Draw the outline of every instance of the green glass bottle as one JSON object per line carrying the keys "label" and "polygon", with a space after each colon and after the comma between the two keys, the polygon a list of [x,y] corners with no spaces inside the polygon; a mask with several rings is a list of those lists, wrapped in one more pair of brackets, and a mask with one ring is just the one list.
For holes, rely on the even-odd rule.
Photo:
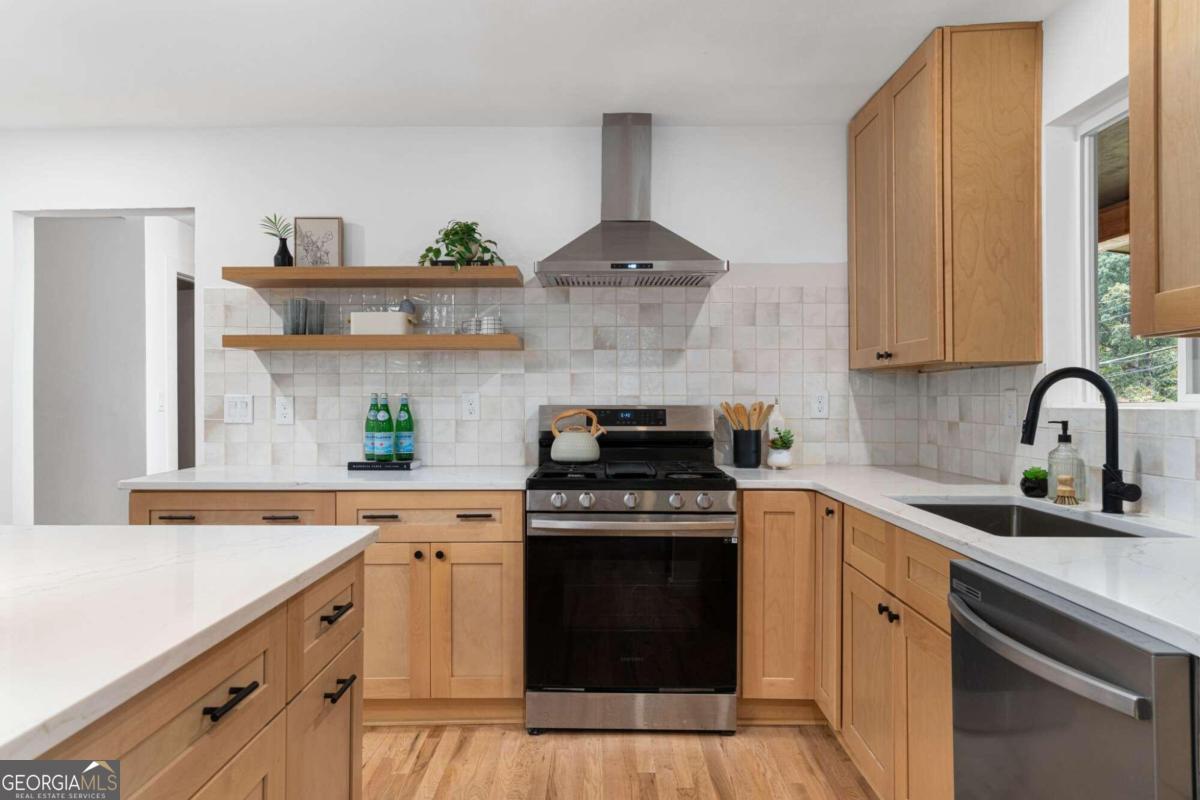
{"label": "green glass bottle", "polygon": [[394,451],[396,461],[412,461],[414,457],[414,423],[407,394],[401,394],[395,424],[395,441]]}
{"label": "green glass bottle", "polygon": [[390,404],[387,393],[381,393],[378,408],[376,415],[377,435],[377,440],[375,460],[382,462],[390,462],[394,460],[394,446],[393,439],[394,429],[390,409]]}
{"label": "green glass bottle", "polygon": [[376,419],[375,419],[378,408],[378,394],[372,393],[368,410],[364,426],[364,439],[363,448],[365,461],[374,461],[376,457],[376,442],[377,436]]}

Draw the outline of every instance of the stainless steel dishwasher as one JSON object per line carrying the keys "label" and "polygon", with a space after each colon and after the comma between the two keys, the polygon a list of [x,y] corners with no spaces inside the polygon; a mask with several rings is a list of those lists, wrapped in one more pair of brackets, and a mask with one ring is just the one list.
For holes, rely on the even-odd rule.
{"label": "stainless steel dishwasher", "polygon": [[1193,690],[1193,657],[1185,652],[1050,593],[977,563],[954,561],[951,568],[951,591],[955,800],[1040,799],[1086,798],[1090,800],[1182,800],[1196,797],[1196,748],[1193,736],[1196,708]]}

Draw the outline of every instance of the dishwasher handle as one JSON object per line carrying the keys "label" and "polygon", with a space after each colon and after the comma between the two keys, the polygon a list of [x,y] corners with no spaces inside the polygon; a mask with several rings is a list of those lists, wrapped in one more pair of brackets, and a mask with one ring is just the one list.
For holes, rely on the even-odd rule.
{"label": "dishwasher handle", "polygon": [[1071,667],[1035,650],[997,630],[978,615],[958,596],[950,594],[948,599],[951,616],[970,635],[993,652],[1017,666],[1067,691],[1138,720],[1149,720],[1152,716],[1152,703],[1150,699]]}

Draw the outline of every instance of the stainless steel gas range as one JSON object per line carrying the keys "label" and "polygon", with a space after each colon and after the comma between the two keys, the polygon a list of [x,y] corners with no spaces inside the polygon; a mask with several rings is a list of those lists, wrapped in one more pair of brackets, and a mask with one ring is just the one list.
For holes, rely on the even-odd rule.
{"label": "stainless steel gas range", "polygon": [[600,436],[600,460],[585,464],[557,464],[550,460],[551,420],[570,406],[542,406],[539,417],[539,469],[527,480],[525,621],[526,723],[530,734],[549,729],[633,729],[734,731],[736,722],[738,571],[738,521],[736,482],[713,464],[713,411],[704,406],[616,406],[591,409],[608,432]]}

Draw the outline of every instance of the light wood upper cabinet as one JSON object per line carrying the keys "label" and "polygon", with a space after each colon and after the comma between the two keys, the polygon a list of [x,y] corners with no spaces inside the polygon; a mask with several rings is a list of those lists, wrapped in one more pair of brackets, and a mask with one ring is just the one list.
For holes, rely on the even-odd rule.
{"label": "light wood upper cabinet", "polygon": [[841,728],[842,571],[842,504],[818,493],[815,498],[815,566],[814,570],[815,662],[814,689],[815,701],[835,731]]}
{"label": "light wood upper cabinet", "polygon": [[[850,122],[849,275],[851,319],[850,362],[852,368],[1027,363],[1041,361],[1040,145],[1041,26],[1035,22],[938,28]],[[863,177],[877,175],[881,151],[883,181]]]}
{"label": "light wood upper cabinet", "polygon": [[895,722],[895,673],[893,632],[895,627],[884,610],[894,601],[887,592],[851,567],[845,566],[843,578],[843,683],[842,737],[847,750],[867,781],[882,800],[891,800],[894,795]]}
{"label": "light wood upper cabinet", "polygon": [[523,696],[523,551],[520,543],[471,543],[434,544],[434,559],[431,565],[431,691],[435,698],[513,698]]}
{"label": "light wood upper cabinet", "polygon": [[430,696],[430,562],[433,558],[429,543],[376,543],[368,547],[366,554],[365,579],[367,605],[364,623],[364,699],[397,699],[426,698]]}
{"label": "light wood upper cabinet", "polygon": [[953,800],[953,740],[951,646],[949,635],[906,606],[892,602],[899,617],[894,635],[893,673],[895,681],[895,800]]}
{"label": "light wood upper cabinet", "polygon": [[1200,70],[1200,5],[1191,0],[1130,0],[1130,229],[1132,330],[1137,335],[1200,334],[1200,214],[1200,98],[1195,79]]}
{"label": "light wood upper cabinet", "polygon": [[743,580],[742,665],[741,688],[743,697],[754,699],[812,699],[814,695],[814,571],[813,494],[809,492],[785,491],[752,491],[743,493]]}

